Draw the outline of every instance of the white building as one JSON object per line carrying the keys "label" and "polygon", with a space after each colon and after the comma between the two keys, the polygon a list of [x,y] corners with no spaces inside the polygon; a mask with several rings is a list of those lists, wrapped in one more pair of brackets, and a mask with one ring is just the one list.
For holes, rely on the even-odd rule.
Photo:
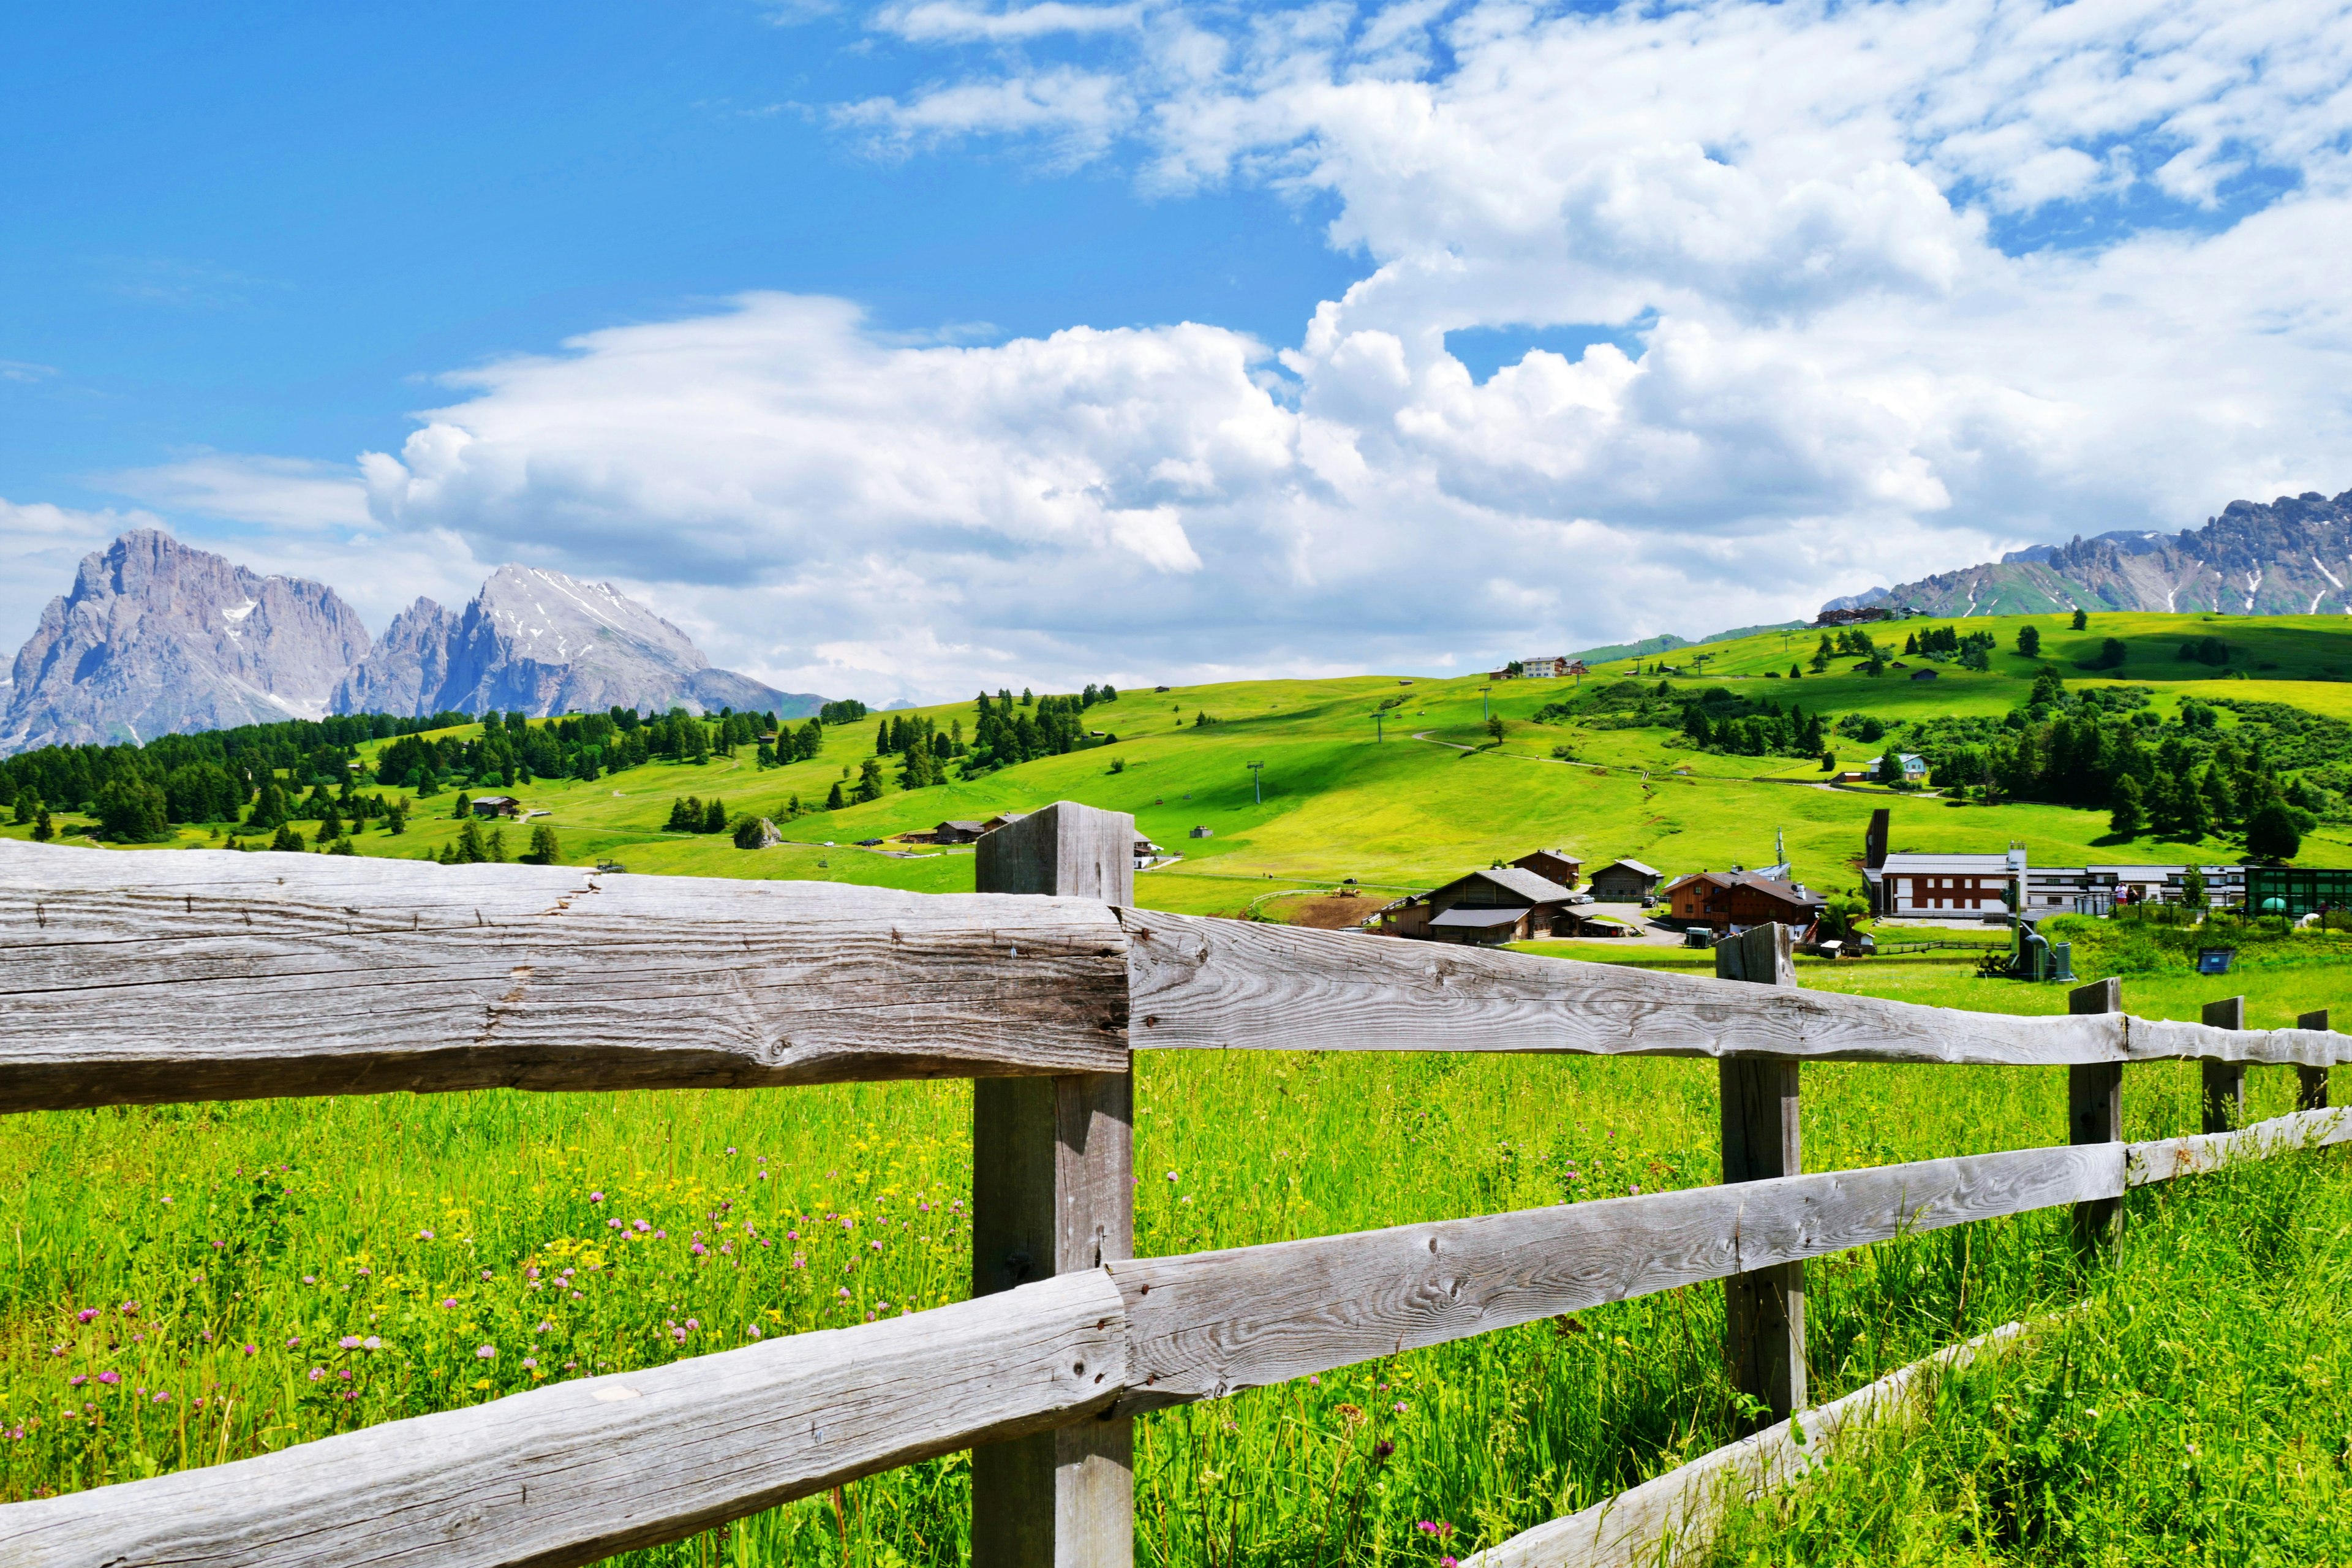
{"label": "white building", "polygon": [[[2127,903],[2181,902],[2188,865],[2184,864],[2112,864],[2033,869],[2027,879],[2027,913],[2033,915],[2053,912],[2108,913],[2128,889]],[[2208,906],[2220,907],[2242,903],[2247,884],[2243,866],[2200,866]]]}
{"label": "white building", "polygon": [[1890,854],[1881,868],[1866,872],[1875,911],[1886,917],[1927,917],[1997,921],[2006,918],[2011,907],[2004,894],[2026,893],[2029,876],[2026,851],[2021,847],[2000,854]]}
{"label": "white building", "polygon": [[[1928,764],[1922,755],[1912,753],[1899,753],[1897,759],[1905,782],[1921,784],[1927,780],[1929,771]],[[1870,777],[1876,778],[1884,756],[1870,759],[1864,766]]]}

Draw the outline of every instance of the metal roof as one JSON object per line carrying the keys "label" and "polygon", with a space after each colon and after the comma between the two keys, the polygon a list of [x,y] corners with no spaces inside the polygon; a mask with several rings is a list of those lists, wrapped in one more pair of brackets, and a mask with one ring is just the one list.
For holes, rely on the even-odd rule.
{"label": "metal roof", "polygon": [[1611,870],[1622,868],[1654,879],[1663,877],[1662,872],[1637,860],[1628,858],[1616,860],[1594,872],[1593,877],[1598,878]]}
{"label": "metal roof", "polygon": [[1528,907],[1508,908],[1494,907],[1456,907],[1434,915],[1430,925],[1482,930],[1515,922],[1528,913]]}

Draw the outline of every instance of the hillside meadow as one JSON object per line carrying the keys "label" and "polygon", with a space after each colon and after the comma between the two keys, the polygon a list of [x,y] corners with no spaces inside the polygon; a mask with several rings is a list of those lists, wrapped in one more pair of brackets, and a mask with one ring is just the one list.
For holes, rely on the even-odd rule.
{"label": "hillside meadow", "polygon": [[[968,1289],[969,1086],[945,1083],[614,1096],[489,1093],[37,1113],[0,1124],[0,1184],[15,1217],[0,1279],[0,1497],[21,1498],[215,1462],[595,1371],[626,1368],[959,1300]],[[1927,1426],[1858,1467],[1738,1519],[1719,1561],[1944,1563],[2337,1561],[2352,1341],[2329,1310],[2352,1266],[2352,1173],[2340,1149],[2134,1194],[2114,1263],[2085,1273],[2054,1213],[1889,1243],[1809,1266],[1811,1376],[1822,1400],[1999,1322],[2076,1307],[2043,1348],[1948,1381]],[[853,841],[1069,797],[1127,812],[1182,861],[1138,877],[1138,901],[1159,909],[1233,913],[1267,889],[1359,880],[1371,896],[1415,889],[1540,844],[1678,869],[1769,860],[1776,827],[1807,880],[1850,886],[1865,819],[1886,794],[1756,781],[1763,762],[1675,748],[1667,731],[1588,731],[1532,719],[1571,682],[1495,683],[1499,743],[1483,724],[1481,681],[1365,678],[1130,691],[1087,715],[1118,742],[777,825],[796,842],[762,851],[661,828],[677,796],[761,815],[815,798],[872,752],[873,721],[835,729],[817,759],[762,772],[746,755],[517,789],[558,827],[567,862],[621,861],[635,873],[818,878],[945,892],[971,887],[970,852],[878,854]],[[1721,1289],[1700,1286],[1141,1419],[1138,1427],[1138,1562],[1170,1568],[1439,1563],[1619,1490],[1728,1440],[1740,1416],[1720,1369]],[[1138,1057],[1138,1251],[1159,1255],[1706,1184],[1718,1170],[1715,1068],[1703,1060],[1147,1053]],[[2064,1141],[2063,1071],[1814,1064],[1804,1070],[1805,1167],[1818,1171]],[[624,1561],[635,1568],[950,1564],[962,1560],[969,1459],[950,1455]],[[2215,996],[2244,993],[2256,1026],[2337,1005],[2352,938],[2243,930],[2231,976],[2196,975],[2193,932],[2067,920],[2081,977],[2121,974],[2130,1011],[2187,1019]],[[2004,710],[2033,677],[2004,621],[1994,668],[1912,686],[1838,672],[1789,683],[1778,633],[1729,644],[1674,688],[1755,687],[1840,712],[1939,701]],[[2042,805],[1960,805],[1895,796],[1897,845],[1975,849],[2025,839],[2037,861],[2118,857],[2102,815]],[[2063,1011],[2063,988],[1977,978],[1968,953],[1801,965],[1800,984],[1994,1012]],[[2155,667],[2198,617],[2152,617],[2147,684],[2168,703],[2220,679],[2321,712],[2335,697],[2321,625],[2227,628],[2279,669],[2262,681]],[[2195,1130],[2197,1069],[2168,1063],[2128,1069],[2126,1137]],[[359,834],[362,854],[430,855],[457,833],[452,789],[421,800],[405,835]],[[1551,955],[1707,972],[1706,953],[1596,942],[1530,944]],[[2289,1109],[2291,1072],[2252,1074],[2255,1115]],[[2352,865],[2341,826],[2323,826],[2303,862]],[[2235,858],[2222,839],[2160,850]]]}

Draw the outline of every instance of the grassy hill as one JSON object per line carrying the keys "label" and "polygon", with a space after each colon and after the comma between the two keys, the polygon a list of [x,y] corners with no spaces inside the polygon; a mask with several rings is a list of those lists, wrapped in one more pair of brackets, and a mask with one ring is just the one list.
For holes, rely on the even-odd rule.
{"label": "grassy hill", "polygon": [[[2119,858],[2235,860],[2242,851],[2231,839],[2116,841],[2103,812],[2028,803],[1987,805],[1823,785],[1817,759],[1695,752],[1670,728],[1601,729],[1533,719],[1545,707],[1580,695],[1576,681],[1364,678],[1262,680],[1132,692],[1087,714],[1118,742],[845,808],[787,819],[789,801],[818,802],[873,752],[874,721],[833,729],[817,759],[761,771],[746,753],[698,764],[655,763],[588,783],[541,779],[515,792],[551,814],[569,863],[614,859],[641,872],[840,880],[945,892],[972,886],[970,850],[856,848],[855,842],[1068,798],[1135,815],[1140,831],[1183,858],[1139,878],[1139,902],[1178,911],[1232,912],[1271,888],[1328,884],[1353,876],[1373,893],[1417,889],[1540,845],[1566,847],[1593,865],[1631,854],[1667,872],[1771,862],[1778,830],[1800,877],[1820,887],[1856,886],[1864,826],[1874,807],[1894,804],[1896,848],[1998,849],[2017,838],[2043,864]],[[1776,631],[1605,667],[1586,685],[1620,679],[1638,668],[1678,700],[1717,689],[1831,715],[1869,714],[1890,725],[1951,715],[2000,716],[2020,703],[2042,668],[2055,669],[2074,691],[2125,685],[2147,689],[2161,715],[2189,696],[2284,703],[2314,715],[2351,718],[2352,631],[2341,618],[2113,615],[2077,633],[2057,616],[1871,627],[1885,646],[1930,624],[1993,633],[1998,650],[1983,673],[1943,662],[1934,681],[1862,675],[1852,658],[1792,679],[1787,671],[1810,658],[1818,634]],[[674,797],[722,798],[730,812],[772,816],[791,843],[764,851],[738,850],[727,837],[663,832]],[[457,831],[450,790],[420,801],[407,835],[359,834],[360,853],[413,858],[437,851]],[[2305,841],[2301,864],[2352,866],[2352,825],[2327,823]],[[2224,639],[2227,666],[2181,661],[2179,646],[2209,636]],[[2121,669],[2085,671],[2110,637],[2128,650]],[[1840,765],[1853,766],[1883,748],[1838,736]],[[2014,652],[2017,630],[2032,623],[2043,637],[2039,660]],[[969,702],[922,709],[943,727],[973,715]],[[177,845],[216,843],[224,829],[184,828]],[[1257,793],[1248,763],[1265,763]]]}

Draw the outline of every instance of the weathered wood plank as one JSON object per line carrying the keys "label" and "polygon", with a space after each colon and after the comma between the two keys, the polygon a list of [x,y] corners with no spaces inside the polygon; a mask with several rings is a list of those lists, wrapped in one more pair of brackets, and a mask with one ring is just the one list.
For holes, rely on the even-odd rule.
{"label": "weathered wood plank", "polygon": [[2034,1325],[2013,1322],[1924,1358],[1838,1400],[1719,1448],[1590,1508],[1532,1528],[1463,1561],[1465,1568],[1620,1568],[1626,1564],[1700,1560],[1725,1508],[1795,1482],[1834,1457],[1854,1436],[1874,1424],[1906,1416],[1916,1408],[1923,1378],[1967,1365],[1982,1354],[2017,1347]]}
{"label": "weathered wood plank", "polygon": [[1133,1042],[1138,1048],[1510,1051],[1721,1057],[1745,1054],[1791,1058],[1990,1065],[2043,1065],[2195,1058],[2318,1065],[2348,1058],[2352,1037],[2305,1030],[2230,1031],[2118,1016],[2021,1016],[1975,1013],[1825,992],[1755,987],[1714,979],[1437,943],[1128,910],[1120,917],[1131,937]]}
{"label": "weathered wood plank", "polygon": [[[2244,1124],[2246,1107],[2245,1065],[2242,1061],[2205,1060],[2201,1064],[2202,1132],[2209,1134],[2221,1133]],[[2208,1003],[2201,1008],[2201,1022],[2208,1027],[2233,1031],[2244,1029],[2245,998],[2241,996]]]}
{"label": "weathered wood plank", "polygon": [[2352,1107],[2299,1111],[2227,1132],[2136,1142],[2127,1146],[2126,1185],[2137,1186],[2211,1171],[2231,1163],[2352,1141]]}
{"label": "weathered wood plank", "polygon": [[1109,1266],[1129,1309],[1130,1387],[1121,1407],[1138,1409],[1232,1393],[1585,1308],[1944,1226],[2122,1192],[2123,1145],[2022,1151],[1688,1190]]}
{"label": "weathered wood plank", "polygon": [[[2068,1068],[2070,1142],[2076,1145],[2121,1142],[2122,1139],[2122,1062],[2075,1064]],[[2087,1254],[2111,1238],[2119,1205],[2116,1198],[2101,1198],[2076,1205],[2071,1220],[2076,1249]],[[2069,1013],[2078,1016],[2118,1014],[2122,1011],[2120,981],[2110,978],[2075,988],[2069,994]]]}
{"label": "weathered wood plank", "polygon": [[[1032,1279],[1089,1270],[1132,1255],[1133,1079],[1128,1071],[980,1081],[974,1096],[973,1289],[977,1296]],[[1100,1416],[973,1450],[971,1563],[976,1568],[1129,1568],[1133,1562],[1132,1422],[1106,1410]],[[1134,821],[1127,816],[1062,801],[982,837],[976,879],[982,892],[1126,901],[1132,895]]]}
{"label": "weathered wood plank", "polygon": [[0,842],[0,1110],[205,1099],[509,1087],[541,1089],[769,1085],[847,1079],[1125,1070],[1126,938],[1108,909],[1087,900],[908,893],[828,884],[639,877],[527,866],[451,866],[348,858],[205,851],[134,854]]}
{"label": "weathered wood plank", "polygon": [[1124,1327],[1118,1290],[1097,1271],[1064,1277],[987,1298],[869,1325],[801,1334],[649,1370],[561,1384],[475,1406],[306,1443],[268,1456],[0,1509],[0,1561],[23,1568],[558,1568],[667,1541],[868,1474],[1001,1436],[1052,1426],[1105,1403],[1124,1381]]}
{"label": "weathered wood plank", "polygon": [[[1784,1419],[1807,1403],[1803,1264],[1800,1260],[1733,1275],[1725,1280],[1727,1355],[1734,1386],[1760,1402],[1771,1419]],[[1718,1060],[1722,1179],[1727,1185],[1801,1174],[1800,1062],[1790,1058],[1740,1057]],[[1713,951],[1718,978],[1790,987],[1796,985],[1790,929],[1776,922],[1756,927],[1717,943]]]}
{"label": "weathered wood plank", "polygon": [[[2327,1109],[2329,1102],[2329,1068],[2325,1067],[2298,1066],[2297,1109],[2306,1110]],[[2326,1032],[2330,1029],[2330,1013],[2326,1008],[2299,1015],[2297,1027],[2305,1030]]]}

